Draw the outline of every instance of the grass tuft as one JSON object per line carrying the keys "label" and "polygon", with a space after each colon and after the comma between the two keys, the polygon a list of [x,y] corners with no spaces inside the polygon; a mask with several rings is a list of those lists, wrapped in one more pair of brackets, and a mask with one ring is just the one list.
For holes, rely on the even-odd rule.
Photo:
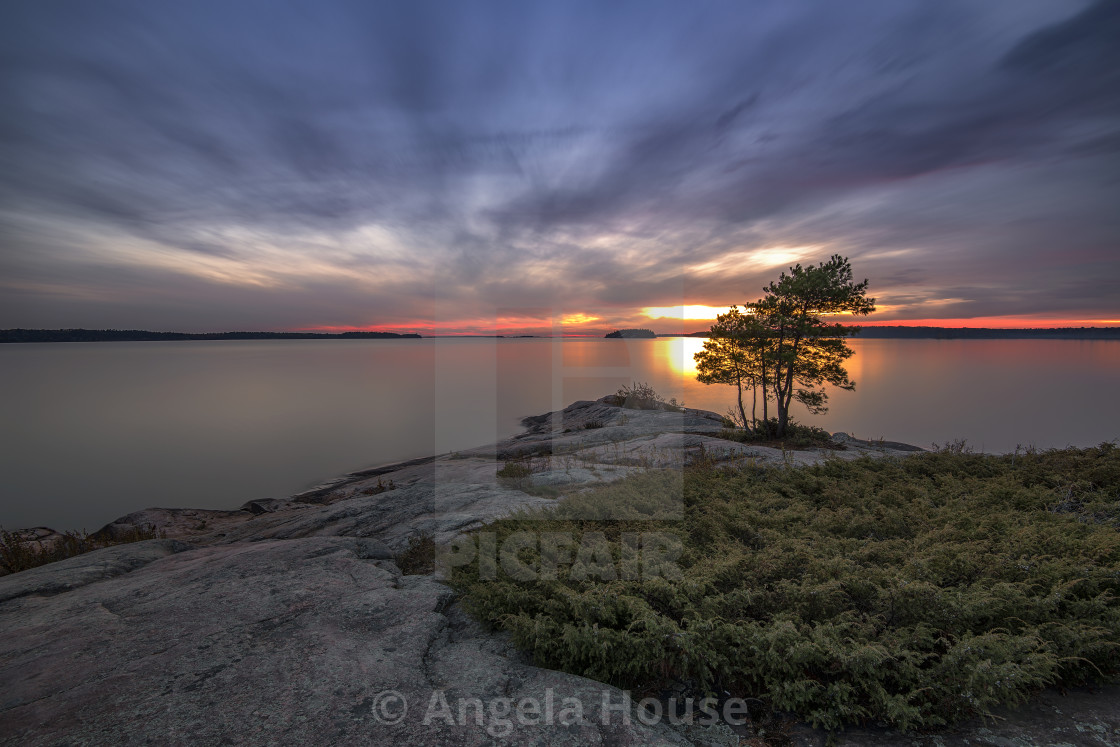
{"label": "grass tuft", "polygon": [[435,552],[436,551],[433,534],[421,531],[409,536],[407,547],[393,558],[403,575],[431,575],[434,571]]}
{"label": "grass tuft", "polygon": [[684,403],[677,401],[675,397],[667,400],[654,389],[650,384],[642,382],[635,382],[630,385],[624,385],[614,394],[604,398],[605,403],[629,409],[642,410],[657,410],[681,412],[684,408]]}

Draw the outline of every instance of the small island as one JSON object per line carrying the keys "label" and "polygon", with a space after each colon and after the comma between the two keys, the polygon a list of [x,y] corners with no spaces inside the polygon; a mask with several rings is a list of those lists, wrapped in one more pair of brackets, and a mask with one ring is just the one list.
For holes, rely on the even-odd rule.
{"label": "small island", "polygon": [[630,328],[626,329],[616,330],[605,335],[604,338],[611,338],[615,339],[619,338],[634,339],[649,339],[656,338],[657,334],[650,329],[640,328]]}

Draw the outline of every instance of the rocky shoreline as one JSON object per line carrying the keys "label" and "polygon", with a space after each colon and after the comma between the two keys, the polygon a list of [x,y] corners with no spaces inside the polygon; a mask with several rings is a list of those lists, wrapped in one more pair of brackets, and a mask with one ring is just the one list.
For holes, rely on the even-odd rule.
{"label": "rocky shoreline", "polygon": [[[475,744],[734,745],[751,738],[747,727],[645,724],[622,709],[625,693],[598,682],[532,666],[502,636],[485,632],[461,611],[452,590],[433,575],[404,575],[395,560],[414,537],[429,537],[439,544],[522,508],[546,506],[560,494],[615,480],[639,469],[683,466],[692,461],[802,465],[833,458],[904,455],[921,450],[904,444],[859,441],[838,433],[830,447],[793,452],[718,438],[722,417],[701,410],[626,410],[605,399],[526,419],[523,433],[491,446],[354,473],[285,500],[250,501],[237,510],[149,509],[124,516],[104,528],[112,536],[152,527],[165,538],[116,546],[0,578],[0,621],[5,632],[0,649],[0,738],[11,744],[269,743],[286,744]],[[836,744],[1120,744],[1114,690],[1059,697],[1053,693],[991,725],[976,723],[928,738],[869,730],[844,732]],[[580,710],[580,723],[499,724],[494,718],[459,718],[454,704],[510,699],[549,700]],[[515,486],[495,474],[510,459],[530,466],[532,477]],[[793,728],[795,744],[823,744],[824,735],[804,727]],[[431,710],[441,696],[451,708],[451,719]]]}

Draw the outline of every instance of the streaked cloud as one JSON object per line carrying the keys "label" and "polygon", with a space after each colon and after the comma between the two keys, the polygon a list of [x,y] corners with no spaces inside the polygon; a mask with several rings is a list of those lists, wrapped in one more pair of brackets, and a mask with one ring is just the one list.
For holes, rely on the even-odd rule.
{"label": "streaked cloud", "polygon": [[648,324],[648,309],[700,305],[718,308],[753,300],[783,266],[845,253],[880,303],[879,319],[1116,319],[1120,287],[1120,189],[1120,5],[1108,0],[910,3],[862,0],[848,2],[459,4],[354,2],[100,3],[9,3],[0,19],[0,327],[141,327],[182,330],[348,328],[552,330],[554,322],[590,330]]}

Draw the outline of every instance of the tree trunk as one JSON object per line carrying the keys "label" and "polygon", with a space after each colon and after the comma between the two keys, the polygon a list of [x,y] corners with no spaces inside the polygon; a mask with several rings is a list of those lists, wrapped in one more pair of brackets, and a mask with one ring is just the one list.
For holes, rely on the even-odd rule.
{"label": "tree trunk", "polygon": [[788,412],[792,399],[794,387],[794,377],[799,351],[802,334],[801,333],[803,321],[807,312],[807,308],[803,305],[796,319],[796,332],[791,341],[790,359],[786,369],[784,386],[780,388],[778,408],[778,436],[784,436],[786,432],[788,423]]}
{"label": "tree trunk", "polygon": [[763,402],[763,423],[765,424],[768,420],[768,393],[765,373],[764,373],[762,382]]}
{"label": "tree trunk", "polygon": [[752,388],[752,408],[751,429],[752,433],[757,433],[757,398],[758,388],[756,383]]}
{"label": "tree trunk", "polygon": [[783,374],[782,368],[783,364],[782,358],[784,350],[785,340],[785,332],[784,328],[780,328],[774,366],[774,377],[773,386],[775,397],[777,410],[778,424],[778,433],[775,435],[780,435],[783,431],[782,423],[783,423],[782,405],[783,399],[783,390],[782,386]]}
{"label": "tree trunk", "polygon": [[737,374],[737,383],[738,405],[741,419],[744,429],[748,429],[747,421],[744,408],[742,396],[742,380],[741,376]]}
{"label": "tree trunk", "polygon": [[776,432],[770,435],[780,436],[784,435],[785,423],[787,419],[784,406],[785,400],[785,390],[783,384],[784,375],[781,360],[775,366],[775,381],[773,387],[774,391],[777,423]]}
{"label": "tree trunk", "polygon": [[794,371],[798,349],[798,344],[793,345],[792,359],[785,374],[785,384],[779,397],[780,401],[778,407],[779,416],[778,431],[778,436],[785,436],[789,418],[788,411],[792,401],[792,397],[794,386]]}

